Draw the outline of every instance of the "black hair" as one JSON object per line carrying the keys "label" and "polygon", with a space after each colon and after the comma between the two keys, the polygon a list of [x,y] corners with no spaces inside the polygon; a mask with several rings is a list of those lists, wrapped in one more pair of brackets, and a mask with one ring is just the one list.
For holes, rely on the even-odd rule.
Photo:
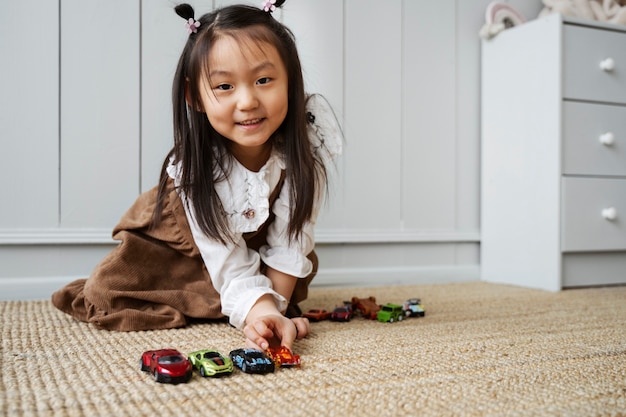
{"label": "black hair", "polygon": [[[283,155],[286,164],[285,178],[290,190],[290,212],[288,232],[292,239],[301,233],[305,223],[311,219],[316,201],[327,179],[326,171],[322,162],[313,152],[307,129],[306,100],[302,70],[293,33],[264,9],[242,5],[234,5],[217,9],[200,17],[197,31],[191,32],[179,60],[174,79],[172,93],[173,103],[174,144],[163,163],[160,176],[157,201],[153,217],[154,225],[159,221],[166,196],[168,179],[167,168],[173,158],[173,163],[180,164],[180,190],[186,204],[193,208],[199,228],[209,236],[224,243],[232,239],[224,211],[214,186],[228,174],[232,155],[229,150],[230,141],[221,135],[212,127],[205,113],[199,110],[201,104],[199,83],[206,73],[207,57],[215,41],[224,35],[231,36],[236,40],[247,39],[257,43],[269,43],[275,47],[285,66],[288,76],[288,110],[284,121],[270,139],[273,147]],[[182,4],[175,8],[176,13],[186,20],[195,19],[192,5]],[[274,6],[281,7],[285,0],[276,0]]]}

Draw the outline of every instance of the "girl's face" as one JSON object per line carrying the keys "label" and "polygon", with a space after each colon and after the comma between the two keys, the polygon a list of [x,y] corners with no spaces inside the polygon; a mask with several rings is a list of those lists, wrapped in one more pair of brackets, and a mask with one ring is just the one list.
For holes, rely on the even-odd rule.
{"label": "girl's face", "polygon": [[205,77],[200,84],[202,105],[213,128],[222,135],[232,141],[232,151],[234,156],[245,165],[244,161],[268,155],[268,150],[272,145],[267,141],[283,122],[286,116],[288,107],[288,78],[286,69],[275,47],[267,43],[257,43],[252,41],[241,43],[229,36],[225,36],[214,42],[209,55],[209,77]]}

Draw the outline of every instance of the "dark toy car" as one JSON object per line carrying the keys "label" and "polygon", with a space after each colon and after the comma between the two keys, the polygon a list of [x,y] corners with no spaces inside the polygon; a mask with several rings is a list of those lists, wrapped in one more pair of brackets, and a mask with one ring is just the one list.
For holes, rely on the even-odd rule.
{"label": "dark toy car", "polygon": [[320,321],[325,320],[330,318],[331,314],[332,313],[324,309],[310,309],[305,313],[301,316],[307,318],[312,321]]}
{"label": "dark toy car", "polygon": [[236,349],[230,352],[229,356],[233,363],[245,373],[251,373],[264,374],[274,372],[275,368],[275,363],[262,352],[262,351],[254,349],[248,349],[242,348],[240,349]]}
{"label": "dark toy car", "polygon": [[349,322],[353,315],[352,302],[344,302],[343,306],[337,306],[332,312],[330,317],[332,321],[342,321]]}
{"label": "dark toy car", "polygon": [[279,347],[271,347],[267,349],[266,353],[269,358],[273,360],[276,366],[281,367],[289,367],[298,366],[301,364],[300,355],[294,355],[290,349],[285,346],[281,346]]}
{"label": "dark toy car", "polygon": [[233,373],[233,364],[231,358],[222,355],[219,351],[208,349],[193,352],[189,354],[189,359],[194,368],[198,369],[202,377],[227,375]]}
{"label": "dark toy car", "polygon": [[140,362],[140,366],[142,371],[151,373],[157,382],[177,384],[176,383],[186,382],[191,378],[193,368],[191,362],[183,355],[175,349],[169,348],[164,349],[147,351],[143,353]]}

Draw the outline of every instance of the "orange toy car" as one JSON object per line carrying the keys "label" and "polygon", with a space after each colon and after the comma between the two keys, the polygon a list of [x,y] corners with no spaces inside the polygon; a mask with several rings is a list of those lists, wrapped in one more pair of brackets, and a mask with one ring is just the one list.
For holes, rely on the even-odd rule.
{"label": "orange toy car", "polygon": [[301,363],[300,356],[293,354],[291,350],[285,346],[278,347],[270,347],[266,350],[266,354],[270,359],[274,361],[276,367],[288,367],[299,366]]}

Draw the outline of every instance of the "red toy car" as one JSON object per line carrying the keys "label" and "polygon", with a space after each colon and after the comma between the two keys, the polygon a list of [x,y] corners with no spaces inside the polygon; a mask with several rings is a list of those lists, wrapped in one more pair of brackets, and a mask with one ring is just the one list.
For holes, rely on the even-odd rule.
{"label": "red toy car", "polygon": [[301,316],[307,318],[312,321],[320,321],[325,320],[330,318],[331,314],[332,313],[324,309],[310,309],[305,313]]}
{"label": "red toy car", "polygon": [[347,322],[350,321],[353,315],[353,310],[351,302],[344,302],[343,306],[337,306],[332,312],[330,317],[332,321],[343,321]]}
{"label": "red toy car", "polygon": [[169,348],[164,349],[143,352],[140,362],[141,370],[152,374],[156,382],[169,383],[174,383],[186,382],[191,378],[193,368],[191,362],[183,355],[179,351]]}
{"label": "red toy car", "polygon": [[294,355],[290,349],[284,346],[279,347],[269,347],[266,351],[266,355],[272,360],[273,360],[277,367],[289,367],[298,366],[301,364],[300,355]]}

